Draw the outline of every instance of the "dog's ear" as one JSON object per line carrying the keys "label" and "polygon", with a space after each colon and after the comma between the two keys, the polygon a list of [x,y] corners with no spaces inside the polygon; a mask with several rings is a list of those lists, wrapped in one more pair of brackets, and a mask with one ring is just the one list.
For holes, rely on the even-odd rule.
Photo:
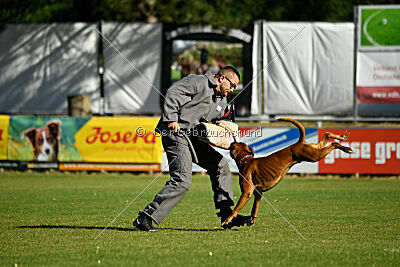
{"label": "dog's ear", "polygon": [[251,147],[249,147],[249,148],[251,152],[252,156],[254,156],[255,152],[253,148]]}
{"label": "dog's ear", "polygon": [[36,138],[37,130],[33,128],[26,130],[23,134],[24,137],[28,137],[28,138],[32,145],[33,146],[35,147],[36,142]]}
{"label": "dog's ear", "polygon": [[231,158],[234,159],[237,157],[237,152],[235,148],[236,147],[235,145],[236,143],[234,142],[232,143],[231,144],[229,148]]}
{"label": "dog's ear", "polygon": [[59,127],[61,123],[60,121],[53,121],[49,123],[48,122],[47,126],[51,135],[56,136],[58,136],[60,131],[59,128]]}

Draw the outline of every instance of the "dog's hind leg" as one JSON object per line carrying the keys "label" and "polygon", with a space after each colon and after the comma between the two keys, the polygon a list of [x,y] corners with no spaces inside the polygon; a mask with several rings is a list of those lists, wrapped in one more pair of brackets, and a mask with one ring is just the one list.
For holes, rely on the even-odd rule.
{"label": "dog's hind leg", "polygon": [[309,158],[313,159],[311,161],[315,162],[320,160],[322,159],[329,154],[332,150],[337,149],[339,149],[347,153],[352,153],[352,149],[349,147],[342,146],[342,145],[336,142],[334,142],[325,147],[317,150],[316,153],[312,154],[313,155]]}
{"label": "dog's hind leg", "polygon": [[353,152],[351,148],[350,147],[346,147],[338,143],[335,143],[335,149],[339,149],[346,153],[351,153]]}
{"label": "dog's hind leg", "polygon": [[324,148],[329,140],[331,139],[335,139],[343,141],[346,141],[348,138],[348,136],[344,135],[338,135],[328,132],[327,131],[321,139],[319,143],[317,144],[319,148]]}
{"label": "dog's hind leg", "polygon": [[253,225],[255,223],[255,219],[257,216],[257,214],[259,207],[262,196],[262,192],[255,190],[254,193],[255,198],[254,200],[253,207],[251,213],[251,217],[247,224],[249,226]]}

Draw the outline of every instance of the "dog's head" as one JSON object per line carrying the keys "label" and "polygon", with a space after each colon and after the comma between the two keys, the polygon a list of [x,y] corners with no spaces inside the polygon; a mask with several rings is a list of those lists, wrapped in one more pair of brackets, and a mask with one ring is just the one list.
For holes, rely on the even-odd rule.
{"label": "dog's head", "polygon": [[246,144],[242,142],[233,142],[230,146],[229,151],[230,149],[230,156],[234,159],[236,160],[239,157],[243,157],[247,155],[251,155],[254,156],[254,149]]}
{"label": "dog's head", "polygon": [[58,155],[59,141],[60,131],[60,127],[61,121],[51,121],[44,127],[38,129],[34,128],[30,128],[23,133],[23,136],[28,138],[34,150],[36,160],[43,161],[56,160]]}

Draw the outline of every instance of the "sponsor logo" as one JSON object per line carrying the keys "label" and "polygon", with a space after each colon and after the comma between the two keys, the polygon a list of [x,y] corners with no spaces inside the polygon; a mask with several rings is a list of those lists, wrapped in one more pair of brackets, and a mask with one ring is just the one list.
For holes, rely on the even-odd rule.
{"label": "sponsor logo", "polygon": [[336,150],[330,153],[324,160],[324,164],[334,164],[336,159],[374,159],[375,164],[384,164],[390,159],[400,159],[400,142],[376,142],[375,144],[374,155],[372,155],[372,151],[371,147],[374,145],[369,142],[339,142],[344,146],[350,146],[354,152],[350,154],[346,153],[339,150]]}
{"label": "sponsor logo", "polygon": [[124,143],[126,144],[131,143],[136,144],[140,138],[142,140],[147,144],[156,144],[156,136],[154,132],[150,132],[142,133],[137,129],[134,131],[114,131],[116,132],[111,131],[103,130],[101,126],[96,126],[92,127],[92,131],[85,139],[87,144],[95,144],[96,142],[104,144],[110,143],[115,144],[120,143]]}
{"label": "sponsor logo", "polygon": [[[329,129],[329,131],[338,134],[344,134],[349,133],[349,141],[340,142],[342,145],[351,147],[354,153],[347,154],[339,150],[334,150],[321,161],[319,163],[319,172],[324,173],[380,173],[395,174],[400,173],[400,129],[395,129]],[[319,130],[319,135],[321,138],[328,129],[324,130]]]}
{"label": "sponsor logo", "polygon": [[94,117],[83,126],[75,135],[75,145],[84,161],[93,162],[110,162],[133,163],[157,163],[161,162],[161,140],[156,135],[154,131],[157,120],[152,118],[102,118]]}

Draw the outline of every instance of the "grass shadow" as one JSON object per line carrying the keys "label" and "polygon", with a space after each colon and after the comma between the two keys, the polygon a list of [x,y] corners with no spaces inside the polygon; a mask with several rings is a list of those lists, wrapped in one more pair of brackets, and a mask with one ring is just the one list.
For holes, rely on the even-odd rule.
{"label": "grass shadow", "polygon": [[[173,228],[167,227],[165,228],[156,228],[156,232],[158,230],[164,231],[163,230],[183,231],[192,232],[214,232],[223,231],[227,231],[228,229],[216,228],[218,229],[199,229],[181,228]],[[231,231],[236,231],[239,229],[229,229]]]}
{"label": "grass shadow", "polygon": [[[28,225],[26,226],[18,226],[15,228],[24,229],[77,229],[98,230],[104,230],[104,227],[94,226],[82,226],[60,225]],[[197,232],[210,232],[225,231],[225,229],[202,229],[180,228],[171,228],[167,227],[165,228],[155,228],[156,231],[160,231],[169,230],[176,231]],[[105,230],[127,231],[139,231],[138,229],[134,228],[111,227],[110,227],[109,227]],[[232,231],[236,231],[239,229],[229,229]]]}
{"label": "grass shadow", "polygon": [[[18,228],[22,229],[24,228],[33,229],[78,229],[97,230],[102,230],[106,227],[92,226],[80,226],[62,225],[37,225],[33,226],[19,226],[15,227]],[[108,227],[107,230],[127,231],[136,231],[137,229],[132,228],[112,227]]]}

